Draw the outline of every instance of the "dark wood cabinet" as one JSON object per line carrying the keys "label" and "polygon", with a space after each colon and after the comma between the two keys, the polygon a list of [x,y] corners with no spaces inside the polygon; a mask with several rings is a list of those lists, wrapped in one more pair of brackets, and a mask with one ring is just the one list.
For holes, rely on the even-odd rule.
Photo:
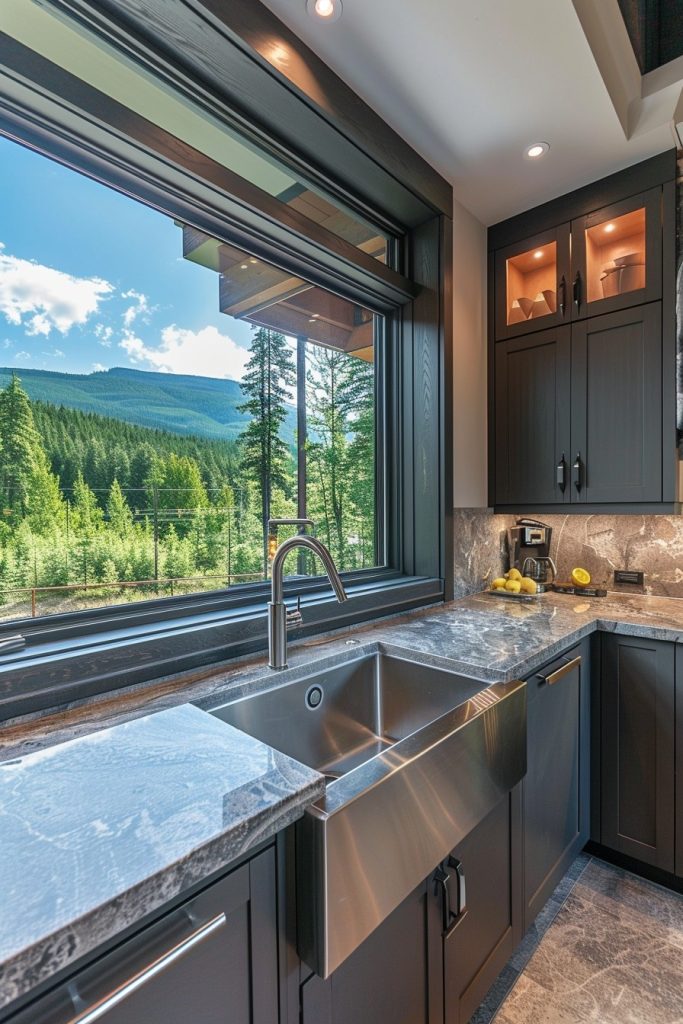
{"label": "dark wood cabinet", "polygon": [[47,995],[11,1018],[11,1024],[71,1024],[96,1019],[104,1024],[185,1024],[189,1021],[200,1021],[204,1024],[278,1024],[278,968],[275,861],[272,847],[249,861],[90,964]]}
{"label": "dark wood cabinet", "polygon": [[497,251],[495,255],[495,336],[498,340],[519,336],[533,331],[556,327],[570,320],[570,259],[569,224],[562,224]]}
{"label": "dark wood cabinet", "polygon": [[562,504],[570,500],[569,471],[570,449],[570,327],[562,326],[498,343],[496,347],[495,372],[495,475],[496,503],[513,505],[524,502],[539,504]]}
{"label": "dark wood cabinet", "polygon": [[602,208],[571,222],[572,289],[571,318],[577,319],[599,315],[660,299],[662,294],[662,189],[657,187]]}
{"label": "dark wood cabinet", "polygon": [[675,776],[678,782],[675,788],[675,873],[679,878],[683,878],[683,648],[676,644],[675,653],[676,689],[675,704],[676,708],[675,731]]}
{"label": "dark wood cabinet", "polygon": [[648,503],[662,501],[662,350],[661,303],[655,303],[619,311],[571,325],[571,413],[572,503]]}
{"label": "dark wood cabinet", "polygon": [[495,350],[495,475],[495,506],[639,505],[663,501],[662,343],[661,306],[658,302],[497,343]]}
{"label": "dark wood cabinet", "polygon": [[431,876],[405,900],[326,981],[314,975],[307,979],[301,990],[302,1024],[378,1024],[381,1020],[398,1024],[443,1024],[443,985],[439,905]]}
{"label": "dark wood cabinet", "polygon": [[588,840],[590,825],[590,643],[585,641],[528,679],[527,774],[522,782],[523,812],[523,894],[525,930],[530,926],[573,860]]}
{"label": "dark wood cabinet", "polygon": [[626,636],[603,636],[602,649],[601,697],[601,840],[604,846],[668,872],[674,871],[675,718],[675,647],[670,643]]}
{"label": "dark wood cabinet", "polygon": [[[456,914],[452,922],[444,921],[445,929],[443,941],[445,1012],[446,1024],[466,1024],[511,956],[521,935],[519,908],[519,786],[511,795],[497,805],[481,823],[459,844],[443,867],[448,876],[450,914]],[[465,906],[458,911],[458,898],[464,898]]]}
{"label": "dark wood cabinet", "polygon": [[491,310],[489,411],[490,505],[502,512],[551,512],[555,509],[634,512],[676,511],[678,466],[676,447],[676,363],[673,320],[675,304],[675,217],[673,160],[652,160],[489,229]]}

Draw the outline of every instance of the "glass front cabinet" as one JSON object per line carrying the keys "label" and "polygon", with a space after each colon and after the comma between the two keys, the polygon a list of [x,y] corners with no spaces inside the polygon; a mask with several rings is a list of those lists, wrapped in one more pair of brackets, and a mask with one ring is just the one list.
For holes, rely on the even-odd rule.
{"label": "glass front cabinet", "polygon": [[496,252],[495,272],[496,276],[496,333],[499,340],[557,326],[569,320],[570,284],[570,262],[569,225],[565,224]]}
{"label": "glass front cabinet", "polygon": [[571,223],[572,273],[572,319],[579,319],[633,306],[658,299],[661,295],[662,252],[661,219],[661,189],[657,188],[614,204]]}
{"label": "glass front cabinet", "polygon": [[495,252],[495,322],[496,340],[502,340],[592,316],[611,312],[658,299],[661,295],[662,260],[661,241],[661,188],[655,188]]}

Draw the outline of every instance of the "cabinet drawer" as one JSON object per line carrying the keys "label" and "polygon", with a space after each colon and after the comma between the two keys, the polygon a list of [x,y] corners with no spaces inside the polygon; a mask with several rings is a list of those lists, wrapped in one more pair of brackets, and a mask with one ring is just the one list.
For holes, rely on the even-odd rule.
{"label": "cabinet drawer", "polygon": [[10,1018],[11,1024],[186,1024],[190,1021],[200,1021],[204,1024],[277,1024],[277,966],[274,852],[269,849],[88,965],[31,1006]]}

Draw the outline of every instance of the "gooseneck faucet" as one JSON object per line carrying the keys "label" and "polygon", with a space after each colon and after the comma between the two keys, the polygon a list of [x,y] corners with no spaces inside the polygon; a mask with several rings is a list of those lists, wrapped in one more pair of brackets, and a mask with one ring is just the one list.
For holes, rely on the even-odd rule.
{"label": "gooseneck faucet", "polygon": [[298,625],[302,620],[300,610],[288,612],[283,597],[284,562],[287,555],[296,548],[306,548],[315,553],[321,560],[339,602],[343,604],[348,598],[331,554],[325,545],[314,537],[306,535],[297,535],[284,540],[277,549],[272,562],[272,586],[271,601],[268,605],[269,668],[274,669],[283,669],[287,667],[287,632],[288,626]]}

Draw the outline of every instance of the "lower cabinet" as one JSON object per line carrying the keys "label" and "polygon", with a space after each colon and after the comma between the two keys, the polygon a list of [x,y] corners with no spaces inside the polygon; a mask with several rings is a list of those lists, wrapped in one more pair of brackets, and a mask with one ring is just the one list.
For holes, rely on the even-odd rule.
{"label": "lower cabinet", "polygon": [[606,847],[668,872],[674,872],[675,825],[674,821],[675,779],[675,647],[673,643],[626,636],[611,635],[602,637],[601,707],[601,843]]}
{"label": "lower cabinet", "polygon": [[513,920],[519,901],[515,896],[515,846],[513,832],[519,811],[519,788],[500,802],[456,849],[326,981],[312,975],[301,987],[302,1024],[444,1024],[466,1024],[514,950],[518,928]]}
{"label": "lower cabinet", "polygon": [[313,974],[301,987],[302,1024],[377,1024],[384,1021],[399,1024],[441,1024],[442,982],[440,963],[441,928],[439,907],[431,877],[414,890],[402,903],[326,981]]}
{"label": "lower cabinet", "polygon": [[586,640],[527,679],[527,773],[521,784],[523,796],[523,870],[524,930],[528,929],[573,860],[587,842],[590,828],[590,643]]}
{"label": "lower cabinet", "polygon": [[275,864],[274,850],[269,848],[75,974],[69,980],[10,1019],[11,1024],[139,1024],[187,1024],[193,1020],[202,1024],[278,1024],[278,978]]}
{"label": "lower cabinet", "polygon": [[449,876],[443,914],[445,930],[443,936],[445,1020],[448,1024],[466,1024],[509,959],[519,938],[518,889],[519,872],[515,870],[518,845],[516,841],[519,806],[519,786],[509,797],[503,801],[459,844],[443,867]]}

